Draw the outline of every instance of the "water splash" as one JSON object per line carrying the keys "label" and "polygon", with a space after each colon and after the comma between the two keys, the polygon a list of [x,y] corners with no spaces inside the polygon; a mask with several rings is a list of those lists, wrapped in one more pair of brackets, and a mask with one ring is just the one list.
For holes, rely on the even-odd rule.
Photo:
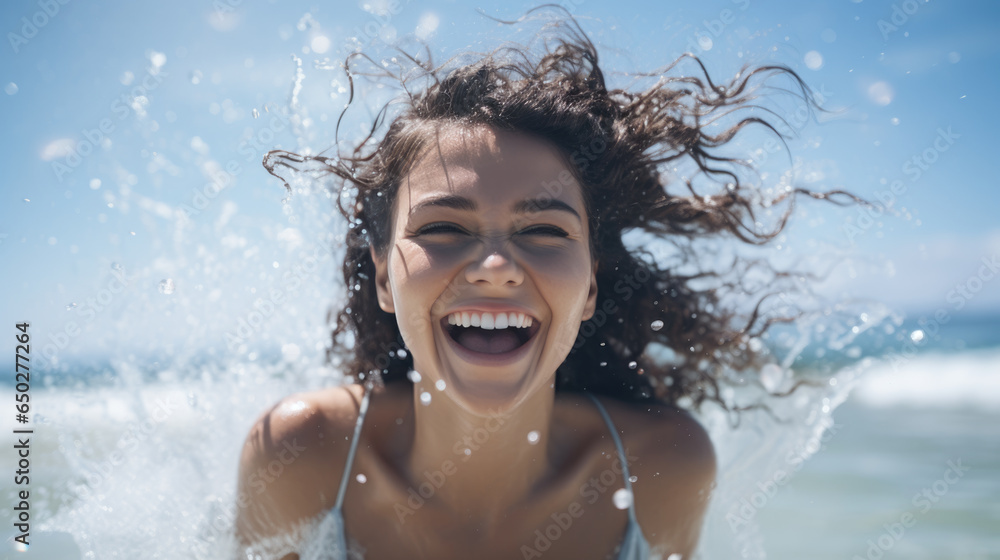
{"label": "water splash", "polygon": [[289,98],[289,106],[294,111],[299,108],[299,95],[302,89],[302,85],[305,75],[302,69],[302,60],[297,56],[293,54],[292,58],[295,63],[295,76]]}
{"label": "water splash", "polygon": [[[329,302],[330,286],[316,278],[329,278],[343,256],[326,250],[347,225],[309,208],[329,208],[307,182],[293,182],[297,198],[286,206],[306,239],[316,239],[322,267],[311,276],[294,272],[307,258],[271,250],[232,223],[219,223],[220,198],[189,219],[169,207],[165,212],[170,227],[152,233],[173,241],[177,254],[141,265],[142,282],[133,283],[134,292],[124,291],[98,318],[109,334],[97,344],[109,349],[109,341],[140,340],[140,349],[170,349],[162,358],[133,357],[99,372],[114,384],[107,390],[81,384],[79,391],[54,391],[38,400],[47,403],[44,414],[65,438],[40,452],[40,461],[58,470],[59,485],[47,489],[50,510],[40,512],[39,519],[50,519],[43,528],[72,532],[86,558],[142,558],[151,550],[175,550],[183,557],[209,558],[232,557],[221,553],[236,514],[235,471],[243,438],[256,418],[282,396],[341,382],[341,374],[318,365],[329,335],[315,302]],[[779,403],[778,412],[790,414],[792,427],[776,426],[768,416],[746,413],[739,433],[731,430],[729,414],[709,409],[702,415],[720,454],[720,482],[713,499],[716,505],[702,541],[711,558],[764,558],[752,520],[735,535],[725,521],[726,505],[747,495],[782,455],[819,438],[852,380],[841,374],[825,386]],[[307,525],[287,542],[329,543],[335,527],[323,520]],[[304,82],[301,59],[293,56],[297,66],[288,104],[298,111]],[[160,281],[160,293],[175,294],[174,281],[186,288],[170,298],[149,298],[149,285],[170,274],[168,293]],[[781,369],[762,376],[763,389],[782,386],[793,374]],[[168,397],[179,402],[165,418],[152,401]],[[107,471],[109,453],[127,447],[124,462]],[[296,116],[292,116],[298,146],[310,145]],[[613,497],[626,508],[634,497],[622,488]],[[867,327],[843,333],[842,349]],[[302,287],[290,290],[282,279],[289,271]],[[177,522],[164,527],[163,511],[175,511]],[[163,220],[164,213],[149,207],[142,216]],[[212,354],[196,355],[187,348],[210,346]],[[264,231],[279,231],[283,224],[261,224]],[[328,552],[315,552],[302,560],[330,557]],[[419,401],[429,405],[432,394],[423,391]],[[407,377],[419,384],[422,376],[413,370]],[[270,264],[278,259],[283,263],[279,275]],[[191,83],[201,83],[201,71],[194,71]],[[653,321],[648,328],[662,330],[663,321]],[[213,332],[227,338],[205,342]],[[733,541],[746,546],[734,555]],[[280,303],[270,291],[283,289]],[[293,353],[284,351],[289,343],[298,347]],[[209,152],[195,156],[210,162]],[[295,368],[285,358],[295,354]],[[206,175],[217,168],[205,163]],[[191,332],[171,339],[170,333]],[[125,272],[116,262],[111,270]]]}

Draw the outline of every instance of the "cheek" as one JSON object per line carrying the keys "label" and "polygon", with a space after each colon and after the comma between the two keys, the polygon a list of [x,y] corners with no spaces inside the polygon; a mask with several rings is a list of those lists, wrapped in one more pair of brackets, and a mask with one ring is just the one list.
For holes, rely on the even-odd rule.
{"label": "cheek", "polygon": [[551,335],[555,340],[571,344],[578,334],[590,287],[591,264],[585,259],[553,259],[536,267],[535,282],[555,317]]}
{"label": "cheek", "polygon": [[586,297],[589,290],[591,269],[589,257],[583,252],[579,254],[539,256],[531,259],[531,268],[536,271],[536,276],[540,285],[540,289],[545,289],[555,297],[562,301],[578,299],[581,304],[586,301]]}
{"label": "cheek", "polygon": [[431,326],[430,321],[431,315],[443,312],[449,302],[442,301],[442,292],[446,297],[449,292],[447,279],[451,277],[450,270],[445,270],[423,250],[417,247],[400,246],[400,250],[395,253],[391,267],[392,286],[394,302],[397,310],[396,319],[401,332],[406,340],[429,334]]}

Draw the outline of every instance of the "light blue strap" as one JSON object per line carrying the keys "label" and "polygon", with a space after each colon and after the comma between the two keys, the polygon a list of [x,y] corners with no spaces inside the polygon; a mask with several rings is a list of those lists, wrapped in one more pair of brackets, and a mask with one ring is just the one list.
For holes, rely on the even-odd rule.
{"label": "light blue strap", "polygon": [[618,452],[625,481],[625,488],[630,494],[629,517],[633,523],[637,523],[634,507],[635,497],[633,492],[628,468],[624,450],[618,433],[610,417],[603,406],[593,394],[586,392],[587,396],[594,402],[609,428]]}
{"label": "light blue strap", "polygon": [[337,497],[336,503],[334,507],[338,512],[341,509],[358,442],[363,423],[369,404],[370,390],[366,389],[360,407],[360,411],[356,423],[350,448]]}

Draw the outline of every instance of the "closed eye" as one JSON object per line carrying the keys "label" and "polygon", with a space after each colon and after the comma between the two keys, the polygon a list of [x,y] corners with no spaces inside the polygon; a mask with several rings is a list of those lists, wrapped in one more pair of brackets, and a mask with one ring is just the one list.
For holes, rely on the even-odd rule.
{"label": "closed eye", "polygon": [[517,233],[523,235],[549,235],[561,237],[567,237],[569,234],[560,228],[553,226],[539,226],[535,227],[531,227]]}
{"label": "closed eye", "polygon": [[417,234],[419,235],[441,233],[465,233],[465,231],[452,224],[437,223],[439,224],[432,224],[418,230]]}
{"label": "closed eye", "polygon": [[[463,234],[468,232],[452,224],[442,223],[435,223],[420,229],[417,233],[418,235],[437,234]],[[517,232],[518,235],[545,235],[563,237],[568,237],[568,233],[560,228],[553,226],[534,226]]]}

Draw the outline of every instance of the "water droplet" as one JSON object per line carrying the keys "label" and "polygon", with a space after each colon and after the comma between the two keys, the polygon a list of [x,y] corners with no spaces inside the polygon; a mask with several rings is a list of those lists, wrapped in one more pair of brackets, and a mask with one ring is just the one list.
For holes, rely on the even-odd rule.
{"label": "water droplet", "polygon": [[121,273],[124,269],[122,265],[116,262],[112,262],[110,266],[112,270],[113,271]]}
{"label": "water droplet", "polygon": [[420,394],[420,400],[423,405],[429,405],[431,401],[432,397],[430,393],[425,391]]}
{"label": "water droplet", "polygon": [[538,432],[533,430],[527,434],[527,439],[530,444],[534,445],[538,443],[540,436]]}
{"label": "water droplet", "polygon": [[357,481],[362,484],[366,483],[367,479],[366,475],[359,473],[356,477]]}
{"label": "water droplet", "polygon": [[152,51],[150,54],[150,61],[152,65],[156,68],[160,68],[165,64],[166,60],[165,54],[157,51]]}
{"label": "water droplet", "polygon": [[464,454],[468,456],[469,456],[472,454],[472,450],[470,448],[466,448],[464,451]]}
{"label": "water droplet", "polygon": [[293,362],[297,360],[301,355],[301,348],[297,344],[291,343],[287,343],[281,346],[281,353],[284,360],[289,362]]}
{"label": "water droplet", "polygon": [[16,83],[12,82],[9,82],[5,87],[5,92],[9,95],[15,95],[18,91],[19,89]]}
{"label": "water droplet", "polygon": [[257,109],[255,108],[253,108],[251,113],[253,118],[256,119],[259,117],[259,113]]}
{"label": "water droplet", "polygon": [[663,321],[661,320],[654,320],[651,324],[650,326],[653,331],[658,331],[662,329],[664,325]]}
{"label": "water droplet", "polygon": [[900,124],[900,119],[896,117],[892,117],[890,121],[892,125],[894,125],[895,126]]}
{"label": "water droplet", "polygon": [[776,364],[765,364],[761,369],[760,376],[761,382],[767,391],[774,393],[783,385],[785,378],[785,370]]}
{"label": "water droplet", "polygon": [[913,342],[921,342],[924,338],[924,332],[918,329],[911,332],[910,337]]}
{"label": "water droplet", "polygon": [[418,383],[420,382],[422,378],[420,374],[415,370],[410,370],[407,375],[409,380],[413,383]]}
{"label": "water droplet", "polygon": [[629,477],[629,481],[632,483],[633,483],[637,482],[638,478],[637,476],[633,475]]}
{"label": "water droplet", "polygon": [[74,302],[66,306],[66,310],[68,311],[73,309],[77,307],[78,305],[78,304]]}
{"label": "water droplet", "polygon": [[607,366],[607,362],[605,361],[603,361],[598,364],[602,367],[606,367]]}
{"label": "water droplet", "polygon": [[163,279],[159,284],[158,288],[160,293],[167,295],[169,295],[173,293],[175,289],[174,283],[172,279]]}
{"label": "water droplet", "polygon": [[199,84],[203,76],[202,72],[198,70],[194,70],[194,71],[190,73],[190,82],[195,85]]}
{"label": "water droplet", "polygon": [[441,391],[445,390],[446,386],[446,384],[444,380],[437,380],[435,383],[435,388],[440,391]]}
{"label": "water droplet", "polygon": [[630,361],[628,365],[629,369],[635,369],[637,366],[637,362],[635,361]]}
{"label": "water droplet", "polygon": [[626,489],[623,488],[616,491],[613,495],[613,502],[616,508],[623,510],[627,509],[631,506],[633,498],[632,493]]}
{"label": "water droplet", "polygon": [[277,269],[280,266],[278,262],[276,261],[275,260],[272,264],[273,268]]}
{"label": "water droplet", "polygon": [[895,94],[894,90],[886,81],[878,81],[869,86],[868,91],[868,95],[871,101],[882,106],[888,106],[892,101]]}
{"label": "water droplet", "polygon": [[812,70],[819,70],[823,65],[823,58],[821,54],[817,51],[808,51],[804,57],[804,61],[807,67]]}
{"label": "water droplet", "polygon": [[100,188],[102,183],[102,181],[98,178],[94,178],[89,181],[89,187],[94,190],[96,190]]}

